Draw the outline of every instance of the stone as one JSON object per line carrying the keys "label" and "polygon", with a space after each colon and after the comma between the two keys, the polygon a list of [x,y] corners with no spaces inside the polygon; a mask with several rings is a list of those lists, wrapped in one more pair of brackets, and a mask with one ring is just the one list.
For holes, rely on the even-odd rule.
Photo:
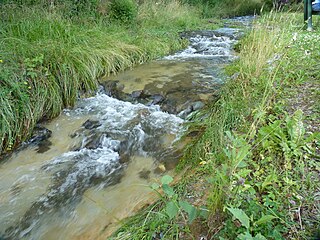
{"label": "stone", "polygon": [[96,149],[100,147],[101,147],[102,143],[101,144],[102,134],[103,133],[97,132],[89,136],[88,137],[85,141],[85,142],[82,147],[84,147],[88,149]]}
{"label": "stone", "polygon": [[200,101],[195,101],[197,102],[192,103],[192,110],[195,111],[196,111],[204,107],[206,105],[204,103]]}
{"label": "stone", "polygon": [[140,178],[148,180],[150,177],[150,175],[151,171],[146,169],[144,169],[139,172],[139,176]]}
{"label": "stone", "polygon": [[135,90],[137,91],[133,91],[131,94],[131,96],[133,99],[144,98],[147,96],[145,95],[143,90]]}
{"label": "stone", "polygon": [[161,174],[165,172],[166,170],[165,165],[161,163],[161,164],[158,165],[158,166],[154,171],[155,174]]}
{"label": "stone", "polygon": [[103,81],[105,82],[101,82],[101,84],[103,87],[106,95],[111,96],[109,97],[114,97],[118,99],[122,99],[121,96],[123,93],[124,85],[122,84],[118,81]]}
{"label": "stone", "polygon": [[46,128],[39,125],[37,126],[36,126],[32,134],[32,136],[28,141],[27,143],[29,144],[33,144],[37,145],[38,144],[42,141],[46,140],[51,137],[52,133],[52,131]]}
{"label": "stone", "polygon": [[119,163],[121,164],[125,164],[129,162],[130,161],[130,157],[129,154],[124,153],[120,155]]}
{"label": "stone", "polygon": [[89,129],[90,130],[98,127],[101,126],[101,123],[98,121],[88,119],[82,126],[86,129]]}
{"label": "stone", "polygon": [[165,97],[160,94],[155,94],[150,97],[152,100],[152,104],[154,105],[159,104],[165,100]]}
{"label": "stone", "polygon": [[41,141],[38,145],[38,149],[36,150],[38,154],[39,153],[43,153],[49,150],[51,145],[52,145],[52,142],[46,139],[47,140]]}

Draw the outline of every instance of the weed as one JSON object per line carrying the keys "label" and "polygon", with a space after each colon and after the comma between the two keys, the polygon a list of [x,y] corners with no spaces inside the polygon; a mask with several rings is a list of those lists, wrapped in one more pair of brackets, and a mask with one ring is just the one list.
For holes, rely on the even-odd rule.
{"label": "weed", "polygon": [[184,194],[186,181],[183,186],[180,184],[178,189],[169,185],[173,180],[172,176],[166,175],[161,178],[160,183],[154,183],[150,186],[158,195],[160,200],[151,206],[145,209],[139,214],[127,220],[123,226],[110,238],[113,239],[178,239],[183,236],[192,237],[190,230],[190,226],[196,221],[204,221],[208,216],[208,210],[205,206],[197,207],[185,200]]}

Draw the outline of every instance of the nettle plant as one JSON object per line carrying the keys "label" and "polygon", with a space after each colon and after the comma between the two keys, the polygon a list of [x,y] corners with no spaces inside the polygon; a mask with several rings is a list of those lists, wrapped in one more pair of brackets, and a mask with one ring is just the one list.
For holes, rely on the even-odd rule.
{"label": "nettle plant", "polygon": [[310,134],[307,138],[305,133],[305,129],[303,125],[303,113],[301,110],[297,110],[292,116],[286,116],[285,120],[276,120],[261,128],[258,133],[258,137],[256,141],[259,145],[260,154],[262,158],[266,155],[270,155],[277,156],[279,160],[284,161],[279,163],[287,169],[290,170],[292,169],[292,165],[295,161],[293,160],[298,160],[303,157],[304,153],[312,154],[313,150],[312,146],[312,142],[319,138],[318,133]]}
{"label": "nettle plant", "polygon": [[287,115],[283,120],[273,120],[275,117],[270,116],[269,123],[262,127],[257,132],[257,136],[253,139],[246,139],[247,136],[233,134],[229,132],[226,134],[229,142],[228,146],[225,150],[225,156],[229,164],[229,168],[224,173],[230,177],[228,199],[225,205],[225,210],[232,216],[226,222],[226,228],[221,234],[221,240],[224,237],[229,237],[232,231],[233,238],[242,239],[283,239],[283,237],[295,223],[290,212],[294,210],[295,206],[301,206],[302,198],[300,194],[303,187],[302,178],[309,178],[304,175],[309,173],[304,172],[305,164],[311,164],[312,160],[310,156],[315,157],[314,144],[319,144],[319,133],[306,135],[305,129],[303,125],[303,114],[301,110],[297,110],[292,116]]}
{"label": "nettle plant", "polygon": [[[173,179],[170,175],[166,175],[161,178],[161,186],[157,183],[153,183],[151,186],[152,189],[157,192],[161,199],[165,204],[164,212],[169,219],[169,220],[173,220],[180,216],[183,220],[185,224],[191,224],[195,219],[199,217],[203,218],[207,218],[208,214],[208,210],[204,207],[199,208],[194,206],[186,201],[181,200],[181,196],[177,193],[174,190],[169,184],[172,183]],[[161,195],[161,189],[163,193]]]}

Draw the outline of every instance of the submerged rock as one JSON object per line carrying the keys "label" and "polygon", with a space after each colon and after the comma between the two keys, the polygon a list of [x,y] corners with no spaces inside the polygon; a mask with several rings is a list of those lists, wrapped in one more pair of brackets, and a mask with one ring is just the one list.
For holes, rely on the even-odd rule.
{"label": "submerged rock", "polygon": [[145,90],[135,90],[137,91],[133,91],[131,94],[131,97],[134,99],[144,99],[149,97],[149,95],[148,95],[143,91]]}
{"label": "submerged rock", "polygon": [[140,178],[148,180],[150,177],[151,171],[146,169],[144,169],[139,172],[139,176]]}
{"label": "submerged rock", "polygon": [[155,94],[153,95],[149,98],[153,100],[152,101],[151,104],[156,105],[162,103],[165,99],[165,97],[163,95],[159,94]]}
{"label": "submerged rock", "polygon": [[42,141],[38,144],[37,153],[44,153],[49,150],[51,145],[52,145],[52,142],[48,140],[44,140]]}
{"label": "submerged rock", "polygon": [[26,143],[27,145],[32,144],[36,145],[38,144],[42,141],[46,140],[51,137],[52,133],[52,131],[42,126],[38,125],[37,125],[34,130],[31,137]]}
{"label": "submerged rock", "polygon": [[238,40],[244,36],[244,34],[243,30],[234,28],[221,28],[213,31],[215,35],[216,36],[221,37],[227,37],[231,39]]}
{"label": "submerged rock", "polygon": [[132,99],[131,95],[124,92],[123,93],[124,85],[117,80],[115,81],[110,80],[108,81],[102,81],[100,84],[103,86],[105,94],[111,97],[118,98],[116,99],[127,101],[132,101]]}

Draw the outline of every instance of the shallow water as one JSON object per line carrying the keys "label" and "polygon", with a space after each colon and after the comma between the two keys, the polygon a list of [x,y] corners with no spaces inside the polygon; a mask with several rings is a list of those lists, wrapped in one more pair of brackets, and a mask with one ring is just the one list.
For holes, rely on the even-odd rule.
{"label": "shallow water", "polygon": [[[162,149],[170,148],[172,141],[181,130],[183,120],[173,115],[161,112],[158,106],[147,107],[141,104],[133,104],[116,100],[102,93],[93,97],[80,101],[75,110],[68,110],[45,127],[53,131],[49,150],[44,153],[37,153],[37,147],[31,147],[18,153],[8,161],[0,166],[0,179],[2,183],[0,190],[1,203],[0,212],[5,213],[0,215],[1,224],[0,230],[11,238],[41,239],[56,238],[54,239],[76,236],[84,230],[86,225],[90,224],[100,218],[105,220],[100,222],[104,227],[116,219],[117,214],[126,215],[118,210],[131,203],[133,208],[139,202],[142,195],[149,191],[148,184],[149,180],[156,177],[155,170],[160,161],[157,157]],[[99,139],[97,146],[86,147],[91,135],[96,135]],[[95,129],[86,129],[82,124],[88,120],[98,121]],[[117,190],[112,190],[106,187],[116,184]],[[105,200],[100,204],[95,203],[96,198]],[[120,154],[127,154],[125,161]],[[63,229],[68,226],[68,235]],[[89,205],[85,202],[89,199],[92,200]],[[141,171],[148,172],[142,176]],[[108,209],[108,213],[102,213]]]}
{"label": "shallow water", "polygon": [[[165,106],[123,101],[110,97],[102,90],[93,97],[80,100],[74,109],[65,111],[57,118],[46,124],[46,128],[52,131],[52,136],[40,146],[32,145],[16,153],[9,159],[0,165],[0,232],[6,239],[104,239],[117,225],[120,220],[135,213],[145,203],[154,197],[148,186],[165,174],[177,164],[183,144],[174,145],[184,131],[183,126],[184,120],[177,116],[161,110]],[[122,92],[129,94],[141,89],[149,94],[162,94],[166,100],[180,105],[175,107],[177,113],[185,112],[188,105],[192,103],[192,111],[196,110],[195,103],[208,101],[224,82],[223,67],[235,58],[232,48],[237,39],[230,37],[230,29],[227,36],[207,32],[205,36],[190,36],[190,47],[175,54],[121,73],[105,80],[113,81],[118,80],[123,86]]]}

